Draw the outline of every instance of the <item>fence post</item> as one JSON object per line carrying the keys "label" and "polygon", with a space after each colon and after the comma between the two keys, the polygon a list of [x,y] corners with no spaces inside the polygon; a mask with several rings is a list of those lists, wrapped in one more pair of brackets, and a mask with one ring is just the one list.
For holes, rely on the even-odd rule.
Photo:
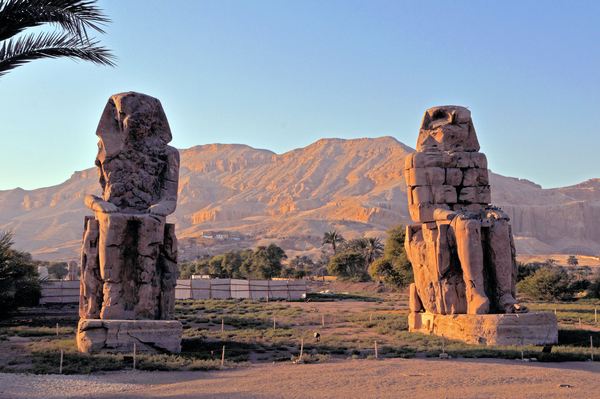
{"label": "fence post", "polygon": [[591,334],[590,337],[590,345],[591,357],[591,361],[594,361],[594,356],[593,349],[594,351],[593,342],[593,338]]}
{"label": "fence post", "polygon": [[375,360],[376,359],[378,359],[378,348],[377,341],[374,342]]}
{"label": "fence post", "polygon": [[134,371],[136,369],[137,353],[137,347],[135,341],[133,344],[133,367]]}
{"label": "fence post", "polygon": [[63,369],[63,365],[64,351],[65,350],[61,349],[60,354],[60,361],[59,370],[59,374],[62,374]]}
{"label": "fence post", "polygon": [[321,322],[322,327],[325,327],[325,315],[323,314],[322,313]]}
{"label": "fence post", "polygon": [[221,367],[224,367],[225,355],[225,345],[223,345],[222,350],[221,363]]}
{"label": "fence post", "polygon": [[57,321],[56,326],[56,336],[59,336],[59,324]]}
{"label": "fence post", "polygon": [[221,333],[224,333],[224,319],[222,316],[221,329]]}
{"label": "fence post", "polygon": [[193,291],[192,280],[191,275],[189,280],[190,294],[190,299],[194,300]]}
{"label": "fence post", "polygon": [[301,343],[300,350],[299,361],[301,361],[303,356],[303,352],[304,340],[305,339],[301,338]]}

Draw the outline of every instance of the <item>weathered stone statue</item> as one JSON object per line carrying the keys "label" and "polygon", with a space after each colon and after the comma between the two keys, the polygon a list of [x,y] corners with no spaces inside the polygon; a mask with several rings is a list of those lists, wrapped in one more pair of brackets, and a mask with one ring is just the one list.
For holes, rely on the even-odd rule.
{"label": "weathered stone statue", "polygon": [[[523,313],[527,310],[516,301],[515,285],[517,272],[513,239],[508,216],[498,208],[490,205],[491,199],[486,156],[479,152],[479,145],[469,110],[458,106],[442,106],[426,110],[417,141],[417,151],[406,158],[405,172],[410,216],[416,224],[407,226],[405,247],[413,267],[415,282],[410,289],[410,329],[451,335],[451,331],[443,331],[444,318],[435,318],[428,315],[456,315],[461,314],[478,315]],[[494,333],[475,331],[474,335],[484,335],[471,341],[494,341],[498,338]],[[525,320],[547,316],[529,315]],[[458,327],[457,319],[453,318],[454,325]],[[427,318],[427,326],[421,323]]]}
{"label": "weathered stone statue", "polygon": [[[138,350],[160,349],[179,352],[181,333],[181,323],[173,321],[148,323],[124,322],[128,320],[167,320],[172,318],[177,270],[177,242],[173,225],[166,223],[166,216],[174,212],[176,206],[179,168],[179,152],[168,144],[171,140],[170,128],[159,100],[139,93],[129,92],[113,95],[109,100],[101,117],[96,134],[99,138],[97,158],[95,162],[99,172],[102,196],[86,195],[85,204],[96,213],[94,217],[86,217],[82,251],[80,314],[81,319],[78,332],[79,349],[87,352],[101,350],[128,350],[135,340],[139,341]],[[123,335],[110,343],[112,327]]]}

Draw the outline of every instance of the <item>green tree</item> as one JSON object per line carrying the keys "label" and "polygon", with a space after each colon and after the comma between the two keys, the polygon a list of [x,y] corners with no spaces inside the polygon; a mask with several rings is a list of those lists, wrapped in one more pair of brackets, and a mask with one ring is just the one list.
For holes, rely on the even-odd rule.
{"label": "green tree", "polygon": [[274,244],[270,244],[269,246],[260,246],[249,256],[244,259],[240,268],[241,274],[245,277],[250,278],[269,279],[280,276],[283,267],[281,263],[283,259],[287,259],[287,256],[282,248]]}
{"label": "green tree", "polygon": [[334,255],[337,254],[337,245],[344,242],[345,240],[343,236],[335,230],[332,230],[325,233],[324,234],[322,244],[323,242],[323,245],[327,244],[331,244]]}
{"label": "green tree", "polygon": [[365,269],[365,258],[361,252],[345,251],[339,253],[331,258],[327,267],[328,272],[330,275],[334,275],[341,279],[345,279],[357,281],[366,281],[369,277]]}
{"label": "green tree", "polygon": [[[64,57],[92,62],[96,64],[114,66],[114,57],[108,49],[98,45],[98,41],[89,36],[89,30],[104,33],[101,27],[110,21],[95,4],[95,0],[0,0],[0,76],[19,66],[36,59]],[[27,29],[51,26],[58,28],[55,32],[40,31],[33,33],[24,33]]]}
{"label": "green tree", "polygon": [[573,255],[570,255],[567,260],[567,264],[570,266],[577,266],[579,263],[577,257]]}
{"label": "green tree", "polygon": [[401,288],[407,285],[413,281],[413,276],[412,267],[409,261],[406,253],[404,244],[405,238],[405,227],[401,225],[391,229],[387,232],[388,236],[386,240],[382,258],[377,260],[370,265],[369,269],[369,273],[372,279],[381,281],[389,286]]}
{"label": "green tree", "polygon": [[313,273],[315,269],[315,264],[311,258],[307,256],[303,255],[294,257],[289,263],[289,267],[283,269],[281,277],[301,279],[308,275]]}
{"label": "green tree", "polygon": [[0,233],[0,317],[5,317],[15,310],[20,306],[33,306],[38,303],[40,296],[40,285],[38,280],[37,269],[35,263],[32,259],[30,254],[17,251],[12,248],[12,235],[9,233]]}
{"label": "green tree", "polygon": [[557,267],[545,267],[539,269],[534,273],[517,284],[517,288],[519,292],[533,299],[550,301],[553,300],[571,300],[577,290],[577,286],[569,274],[563,268]]}
{"label": "green tree", "polygon": [[65,278],[65,277],[68,273],[68,264],[65,262],[54,262],[48,265],[48,272],[50,276],[55,279],[61,280]]}

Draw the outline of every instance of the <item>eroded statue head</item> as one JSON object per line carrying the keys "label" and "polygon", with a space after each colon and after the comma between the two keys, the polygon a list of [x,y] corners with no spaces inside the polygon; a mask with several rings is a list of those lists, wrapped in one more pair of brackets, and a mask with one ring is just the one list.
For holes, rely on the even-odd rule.
{"label": "eroded statue head", "polygon": [[474,152],[479,150],[479,145],[471,117],[470,111],[465,107],[449,105],[434,107],[427,110],[423,118],[417,142],[417,151],[422,152],[437,151],[460,152]]}
{"label": "eroded statue head", "polygon": [[148,146],[164,146],[171,141],[172,137],[165,113],[159,100],[150,96],[134,92],[126,92],[113,95],[109,98],[102,115],[96,133],[99,138],[97,162],[102,162],[119,154],[127,146],[143,147]]}

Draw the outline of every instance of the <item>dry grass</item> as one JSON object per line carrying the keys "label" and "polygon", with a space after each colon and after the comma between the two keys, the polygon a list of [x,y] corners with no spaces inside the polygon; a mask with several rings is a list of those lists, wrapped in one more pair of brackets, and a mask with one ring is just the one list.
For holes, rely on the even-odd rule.
{"label": "dry grass", "polygon": [[[527,305],[533,310],[556,311],[560,324],[559,343],[550,354],[542,353],[541,347],[481,347],[443,339],[439,337],[408,333],[407,322],[406,296],[397,294],[369,296],[363,301],[364,295],[348,293],[342,296],[330,295],[326,298],[313,296],[309,302],[298,303],[276,302],[260,302],[245,300],[215,300],[177,301],[176,316],[184,325],[183,350],[180,355],[141,355],[138,359],[138,368],[146,370],[205,370],[219,368],[222,346],[226,348],[227,367],[245,363],[288,361],[298,357],[302,341],[305,362],[325,362],[331,360],[351,358],[373,358],[375,341],[377,341],[379,357],[385,358],[422,356],[427,357],[438,356],[443,350],[454,357],[518,358],[522,356],[544,361],[585,360],[590,358],[589,340],[591,335],[596,346],[600,346],[600,326],[594,322],[594,308],[600,308],[600,301],[581,301],[569,303],[532,303]],[[78,353],[75,346],[74,331],[76,316],[66,318],[58,312],[55,316],[16,318],[0,324],[0,370],[11,372],[57,373],[60,350],[65,352],[63,373],[91,373],[96,371],[126,369],[132,367],[131,357],[120,355],[84,355]],[[594,349],[595,359],[600,359],[600,349]],[[322,336],[318,343],[314,337],[316,331]],[[58,319],[60,324],[58,337],[55,326]]]}

